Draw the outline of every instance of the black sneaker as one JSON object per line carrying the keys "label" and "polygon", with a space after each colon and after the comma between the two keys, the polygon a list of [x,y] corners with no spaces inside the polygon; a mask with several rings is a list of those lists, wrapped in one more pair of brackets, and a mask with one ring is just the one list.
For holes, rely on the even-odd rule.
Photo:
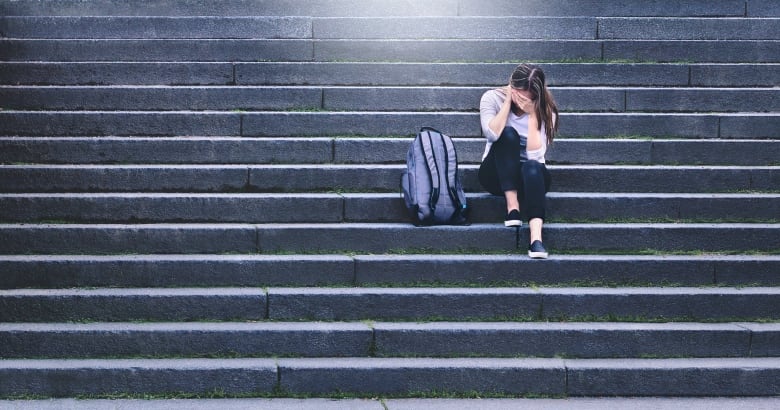
{"label": "black sneaker", "polygon": [[509,212],[506,217],[504,223],[506,227],[518,227],[522,226],[522,223],[519,210],[516,210],[516,209]]}
{"label": "black sneaker", "polygon": [[541,241],[537,240],[530,244],[528,251],[528,256],[532,258],[539,259],[545,259],[548,257],[548,253],[544,247]]}

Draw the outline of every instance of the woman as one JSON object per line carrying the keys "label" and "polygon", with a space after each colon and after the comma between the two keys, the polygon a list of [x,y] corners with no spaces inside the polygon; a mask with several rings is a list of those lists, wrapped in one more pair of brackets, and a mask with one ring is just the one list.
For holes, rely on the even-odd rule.
{"label": "woman", "polygon": [[520,217],[521,202],[529,221],[530,239],[528,254],[531,258],[547,258],[548,254],[542,243],[542,226],[545,216],[545,196],[550,186],[550,176],[545,164],[546,147],[552,142],[558,127],[557,119],[558,109],[546,85],[544,72],[537,66],[529,64],[520,64],[513,72],[508,86],[483,93],[480,104],[481,127],[487,142],[479,172],[480,183],[488,192],[505,197],[507,212],[504,224],[509,227],[522,225]]}

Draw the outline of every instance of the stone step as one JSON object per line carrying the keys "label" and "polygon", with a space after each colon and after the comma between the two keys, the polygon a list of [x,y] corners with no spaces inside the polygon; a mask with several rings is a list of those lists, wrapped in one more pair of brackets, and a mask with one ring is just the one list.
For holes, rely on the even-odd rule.
{"label": "stone step", "polygon": [[[372,111],[478,111],[480,99],[486,87],[386,87],[230,86],[167,87],[159,86],[85,86],[72,87],[0,86],[0,97],[6,110],[131,111],[240,110],[244,111],[285,110]],[[780,91],[776,88],[641,88],[604,87],[550,87],[560,111],[579,112],[780,112]]]}
{"label": "stone step", "polygon": [[432,323],[290,322],[267,322],[251,323],[224,322],[220,323],[100,323],[78,324],[44,323],[0,323],[0,340],[6,348],[4,359],[42,358],[193,357],[260,357],[283,356],[306,357],[549,357],[583,358],[694,357],[756,357],[779,356],[780,325],[753,323],[700,324],[694,323],[588,323],[436,322]]}
{"label": "stone step", "polygon": [[685,318],[696,321],[732,318],[756,319],[777,318],[776,306],[780,298],[780,290],[773,288],[745,288],[738,290],[727,288],[704,289],[700,288],[477,288],[431,288],[427,289],[411,288],[318,288],[272,289],[268,293],[268,318],[272,320],[358,320],[363,319],[419,321],[434,318],[438,320],[489,320],[499,318],[525,318],[533,320],[567,320],[592,317],[609,317],[671,320]]}
{"label": "stone step", "polygon": [[[174,322],[170,323],[99,323],[79,324],[57,323],[5,323],[0,325],[0,339],[7,349],[3,359],[46,358],[189,357],[263,357],[284,356],[307,357],[363,357],[370,356],[374,333],[367,323],[355,322],[346,323],[282,322],[238,322],[198,323]],[[738,349],[736,332],[741,329],[744,335],[750,336],[750,331],[746,328],[724,325],[724,332],[713,331],[712,335],[732,332],[730,348],[733,356]]]}
{"label": "stone step", "polygon": [[[260,63],[180,62],[0,62],[0,84],[10,85],[268,85],[415,86],[477,86],[492,87],[505,83],[516,63],[356,63],[340,62]],[[739,64],[666,64],[606,63],[541,63],[550,86],[629,86],[720,87],[773,87],[780,82],[780,64],[743,63]]]}
{"label": "stone step", "polygon": [[[517,64],[513,63],[368,63],[322,62],[280,63],[266,62],[262,63],[239,63],[235,64],[236,84],[248,85],[373,85],[377,86],[416,85],[496,86],[504,83]],[[757,86],[774,87],[780,78],[780,64],[665,64],[613,63],[540,63],[546,74],[546,79],[551,86],[689,86],[710,87]],[[33,77],[36,71],[25,70],[21,73],[15,73],[27,67],[12,64],[39,64],[32,67],[45,73],[63,63],[6,63],[9,71],[24,81],[41,83],[49,80],[42,75]]]}
{"label": "stone step", "polygon": [[[232,137],[0,137],[0,164],[221,164],[393,164],[403,164],[412,138],[254,138]],[[780,157],[780,140],[761,140],[597,139],[575,139],[557,138],[546,154],[547,164],[571,164],[704,165],[776,166]],[[459,164],[480,164],[485,147],[484,138],[457,138],[454,142],[458,152]],[[723,155],[724,151],[740,155]]]}
{"label": "stone step", "polygon": [[582,60],[589,62],[628,60],[633,62],[756,63],[780,63],[780,40],[524,40],[498,40],[474,39],[462,40],[332,40],[294,39],[147,39],[1,39],[0,44],[0,56],[4,61],[109,62],[178,62],[190,61],[211,62],[245,62],[270,61],[293,62],[317,61],[404,62],[491,62],[514,61],[521,55],[527,61],[561,61]]}
{"label": "stone step", "polygon": [[778,40],[779,18],[655,18],[531,17],[338,17],[322,18],[300,17],[158,17],[136,17],[0,16],[0,31],[7,38],[80,39],[176,39],[415,39],[586,39],[685,40]]}
{"label": "stone step", "polygon": [[[259,192],[272,193],[289,192],[399,192],[400,176],[406,168],[405,164],[382,165],[284,165],[0,165],[0,193],[85,192]],[[747,191],[776,191],[780,166],[658,166],[550,165],[549,169],[553,183],[551,190],[557,192],[705,193]],[[461,181],[466,192],[485,192],[478,180],[478,164],[459,165]]]}
{"label": "stone step", "polygon": [[423,3],[399,3],[376,0],[334,0],[315,2],[303,0],[272,1],[256,0],[238,0],[215,4],[197,1],[147,0],[130,4],[120,0],[94,0],[87,2],[74,2],[66,0],[41,0],[33,4],[21,1],[11,1],[0,4],[0,15],[15,16],[44,16],[48,15],[67,16],[235,16],[257,15],[272,16],[311,16],[332,17],[355,16],[377,17],[396,16],[603,16],[690,17],[761,17],[780,16],[780,9],[772,0],[718,0],[712,1],[696,0],[670,4],[654,3],[638,0],[624,1],[618,4],[606,4],[594,1],[534,0],[525,2],[523,7],[511,7],[516,5],[510,0],[494,0],[487,2],[476,0],[436,0]]}
{"label": "stone step", "polygon": [[228,396],[272,394],[318,396],[340,394],[367,396],[388,395],[403,397],[410,395],[471,394],[589,396],[773,396],[780,391],[776,381],[780,375],[780,359],[776,358],[602,359],[393,358],[322,358],[250,359],[223,359],[7,360],[0,362],[0,375],[9,382],[3,384],[0,396],[65,396],[132,393],[157,394],[184,392],[206,394],[218,391]]}
{"label": "stone step", "polygon": [[[203,222],[226,223],[252,223],[407,222],[411,220],[398,194],[147,194],[130,193],[89,194],[1,194],[0,196],[0,220],[6,223],[60,221],[86,223],[194,223]],[[780,222],[780,194],[666,194],[562,193],[552,192],[547,195],[546,216],[548,222],[575,221],[591,222],[616,220],[625,221],[678,221]],[[483,193],[466,195],[471,210],[469,220],[473,223],[502,222],[506,211],[504,198]]]}
{"label": "stone step", "polygon": [[165,289],[144,288],[138,289],[128,288],[126,289],[14,290],[0,290],[0,304],[3,308],[0,317],[2,322],[125,321],[169,321],[262,320],[267,317],[267,293],[261,288],[187,288]]}
{"label": "stone step", "polygon": [[312,19],[305,17],[158,17],[110,17],[82,16],[78,17],[56,16],[47,17],[29,16],[0,16],[0,30],[5,38],[78,39],[248,39],[313,39]]}
{"label": "stone step", "polygon": [[[601,24],[611,38],[619,38],[626,28],[643,33],[641,20],[629,19],[625,21],[603,20],[587,17],[380,17],[371,18],[361,17],[312,18],[306,17],[54,17],[0,16],[0,30],[6,38],[57,39],[311,39],[452,39],[598,39],[597,30]],[[690,19],[688,26],[703,31],[701,35],[711,38],[707,33],[720,24],[727,26],[723,33],[730,33],[731,28],[739,32],[719,39],[776,39],[776,35],[769,34],[777,19],[732,19]],[[674,29],[680,39],[689,38],[691,34],[672,20],[651,19],[660,27]]]}
{"label": "stone step", "polygon": [[328,321],[373,320],[409,321],[474,321],[478,320],[543,321],[621,320],[632,319],[639,321],[735,321],[776,320],[780,317],[776,307],[780,300],[780,289],[774,287],[716,288],[533,288],[183,288],[169,289],[147,288],[105,289],[28,289],[0,290],[1,322],[124,321],[248,321],[261,320],[284,321]]}
{"label": "stone step", "polygon": [[[0,111],[0,136],[251,136],[268,137],[291,136],[368,136],[413,135],[423,125],[432,126],[451,136],[477,137],[481,135],[478,112],[278,112],[174,111],[157,112],[135,111]],[[625,136],[695,138],[755,139],[777,139],[776,131],[780,125],[780,112],[760,113],[561,113],[560,137]]]}
{"label": "stone step", "polygon": [[558,17],[533,18],[525,17],[490,17],[390,18],[344,18],[313,19],[313,38],[318,39],[485,39],[579,39],[698,40],[780,40],[780,20],[771,18],[749,19],[725,18],[616,18]]}
{"label": "stone step", "polygon": [[771,397],[652,397],[638,398],[601,397],[531,398],[434,398],[395,398],[391,399],[343,398],[339,399],[327,398],[210,398],[173,401],[164,399],[70,399],[66,398],[42,400],[30,400],[20,399],[0,401],[0,408],[6,408],[17,410],[56,410],[73,407],[102,408],[113,406],[126,410],[168,410],[172,408],[186,408],[192,410],[215,410],[227,408],[260,408],[268,410],[284,410],[292,408],[299,410],[338,410],[346,408],[356,410],[397,410],[422,409],[439,410],[452,408],[478,410],[522,410],[533,409],[556,410],[575,408],[593,410],[636,408],[651,408],[661,410],[675,410],[682,407],[691,410],[702,410],[744,408],[756,410],[774,410],[777,406],[778,399]]}
{"label": "stone step", "polygon": [[774,344],[780,335],[780,327],[776,324],[710,324],[676,323],[651,324],[639,323],[404,323],[381,322],[372,324],[375,353],[379,356],[389,357],[398,356],[454,357],[458,356],[515,357],[519,356],[585,358],[652,357],[746,357],[777,356],[780,351]]}
{"label": "stone step", "polygon": [[124,287],[144,288],[149,287],[312,286],[481,286],[490,287],[510,284],[522,286],[582,284],[586,286],[605,284],[616,286],[748,286],[779,286],[780,255],[695,255],[681,256],[665,254],[651,255],[554,255],[544,263],[515,255],[468,254],[326,255],[256,255],[206,255],[0,255],[0,289],[25,288]]}
{"label": "stone step", "polygon": [[[407,223],[344,223],[322,224],[303,223],[299,224],[89,224],[0,224],[0,254],[115,254],[120,253],[175,254],[228,253],[304,253],[363,252],[372,253],[403,252],[424,250],[429,253],[462,252],[509,252],[524,249],[529,240],[526,228],[518,231],[496,224],[473,224],[469,226],[440,226],[420,228]],[[597,253],[604,252],[634,253],[639,250],[653,250],[669,252],[747,252],[776,252],[780,247],[780,224],[718,223],[701,224],[689,223],[654,223],[574,224],[550,223],[545,225],[545,245],[552,253],[570,251]]]}

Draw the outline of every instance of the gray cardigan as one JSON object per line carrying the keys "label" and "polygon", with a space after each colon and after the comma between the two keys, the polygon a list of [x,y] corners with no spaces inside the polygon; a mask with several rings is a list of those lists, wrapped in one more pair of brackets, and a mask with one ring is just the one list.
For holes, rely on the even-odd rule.
{"label": "gray cardigan", "polygon": [[[486,157],[489,152],[493,142],[497,141],[500,136],[495,134],[488,126],[489,122],[496,116],[504,102],[505,96],[502,92],[497,89],[493,89],[485,92],[482,97],[480,103],[480,116],[482,132],[487,140],[485,149],[482,159]],[[527,137],[528,133],[528,114],[518,116],[511,111],[508,117],[506,126],[511,126],[522,136]],[[545,163],[545,155],[547,148],[547,138],[544,125],[543,123],[540,132],[542,146],[538,150],[527,151],[527,158],[530,160],[535,160],[541,163]]]}

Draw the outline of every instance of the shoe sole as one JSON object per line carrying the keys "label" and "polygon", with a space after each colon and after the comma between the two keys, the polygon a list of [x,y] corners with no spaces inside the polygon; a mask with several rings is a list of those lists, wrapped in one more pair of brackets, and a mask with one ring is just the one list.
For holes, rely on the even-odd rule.
{"label": "shoe sole", "polygon": [[529,257],[535,259],[547,259],[548,257],[548,253],[546,252],[533,252],[529,251],[528,254]]}
{"label": "shoe sole", "polygon": [[504,223],[505,227],[518,227],[522,226],[522,221],[516,220],[512,220],[508,221],[505,221]]}

